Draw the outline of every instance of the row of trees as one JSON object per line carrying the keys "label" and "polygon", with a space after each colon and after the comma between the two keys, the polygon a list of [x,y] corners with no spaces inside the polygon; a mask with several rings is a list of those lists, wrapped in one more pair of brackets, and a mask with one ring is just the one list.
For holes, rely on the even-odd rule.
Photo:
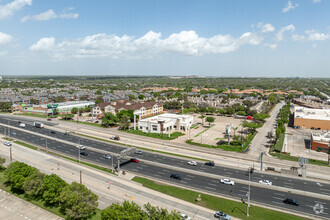
{"label": "row of trees", "polygon": [[7,112],[11,111],[11,109],[12,103],[10,102],[0,102],[0,111]]}
{"label": "row of trees", "polygon": [[119,124],[120,128],[121,129],[125,130],[129,128],[130,122],[133,122],[134,118],[133,110],[122,110],[115,115],[112,113],[105,113],[103,118],[102,119],[102,126],[105,127],[111,127],[115,126]]}
{"label": "row of trees", "polygon": [[43,174],[37,169],[21,162],[14,162],[9,165],[5,171],[5,175],[7,178],[12,190],[18,193],[24,193],[31,199],[38,200],[42,200],[46,206],[59,207],[61,212],[69,218],[75,219],[82,218],[86,218],[95,214],[95,211],[98,205],[98,196],[92,192],[85,186],[76,182],[72,182],[72,184],[68,184],[55,174],[47,175]]}
{"label": "row of trees", "polygon": [[278,139],[280,135],[281,134],[285,133],[286,129],[285,128],[285,124],[289,123],[289,117],[291,113],[290,108],[290,102],[287,102],[287,104],[281,108],[277,116],[277,122],[276,135],[276,139]]}

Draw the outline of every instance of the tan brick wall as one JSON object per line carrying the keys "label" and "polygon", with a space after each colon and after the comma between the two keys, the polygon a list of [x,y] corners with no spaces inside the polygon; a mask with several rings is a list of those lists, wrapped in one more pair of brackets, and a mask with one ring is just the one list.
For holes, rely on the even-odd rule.
{"label": "tan brick wall", "polygon": [[319,128],[323,130],[330,130],[330,120],[321,120],[309,119],[299,118],[295,118],[294,121],[294,126],[300,126],[300,128],[302,128],[311,129],[312,127],[317,128]]}

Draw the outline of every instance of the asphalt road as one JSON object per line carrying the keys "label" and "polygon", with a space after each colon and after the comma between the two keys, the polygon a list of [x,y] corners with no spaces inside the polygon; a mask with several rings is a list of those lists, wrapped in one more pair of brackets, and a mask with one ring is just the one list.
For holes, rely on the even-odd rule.
{"label": "asphalt road", "polygon": [[[247,172],[242,170],[219,166],[216,166],[212,169],[206,169],[202,162],[198,162],[197,166],[191,166],[186,163],[190,160],[157,154],[144,150],[142,155],[132,155],[132,157],[168,165],[173,166],[190,169],[201,172],[224,176],[227,178],[233,178],[245,180],[248,180]],[[291,178],[263,173],[254,173],[251,177],[251,182],[258,182],[261,180],[267,180],[271,181],[273,185],[287,188],[322,194],[323,195],[330,195],[330,184],[318,183],[319,182],[308,181],[301,179]],[[49,133],[53,130],[42,128],[42,129],[33,127],[33,121],[24,121],[28,130],[55,138],[73,143],[84,145],[87,150],[91,147],[109,152],[109,154],[117,154],[126,148],[109,143],[100,142],[95,140],[88,139],[83,137],[71,135],[64,135],[56,130],[55,134]],[[18,120],[8,120],[0,117],[0,123],[8,124],[12,126],[19,127]],[[44,143],[40,142],[35,143],[43,146],[47,145],[45,139]],[[67,154],[69,150],[67,149],[63,151]]]}
{"label": "asphalt road", "polygon": [[[207,191],[213,193],[217,193],[247,200],[246,194],[248,189],[247,185],[236,183],[234,187],[220,184],[218,179],[207,177],[185,172],[179,172],[183,176],[183,180],[174,180],[169,178],[171,173],[177,173],[175,166],[192,169],[215,174],[223,175],[223,172],[233,172],[232,174],[238,175],[239,170],[234,170],[217,166],[210,167],[200,164],[194,167],[187,166],[187,160],[168,157],[143,151],[143,155],[137,158],[145,159],[147,158],[160,163],[164,160],[173,165],[173,169],[169,169],[151,165],[144,163],[134,163],[127,160],[121,160],[121,168],[125,170],[163,180],[172,182],[178,185],[187,186]],[[314,211],[313,207],[317,204],[323,207],[323,211],[318,215],[329,218],[330,201],[318,199],[297,195],[295,195],[265,188],[251,187],[251,201],[258,202],[267,206],[283,208],[311,214],[316,214],[319,210]],[[125,148],[81,138],[80,143],[86,146],[89,156],[80,156],[86,160],[110,166],[112,160],[103,159],[101,153],[87,149],[89,145],[101,149],[106,149],[113,152],[118,151]],[[78,158],[78,150],[74,146],[55,141],[48,139],[47,144],[49,149],[65,153],[74,157]],[[28,142],[46,147],[46,143],[45,139],[39,136],[26,133],[19,130],[11,129],[9,130],[16,133],[15,138]],[[290,205],[286,205],[281,201],[288,197],[293,198],[299,201],[301,205],[297,207]],[[64,135],[58,132],[50,135],[54,138],[63,139],[70,138],[71,142],[77,141],[78,137]],[[32,130],[35,129],[49,134],[50,130],[33,128],[27,125],[26,129]],[[286,178],[282,179],[286,179],[289,186],[296,188],[296,186]],[[0,132],[4,134],[4,128],[0,125]],[[248,178],[241,170],[241,177]],[[252,174],[252,181],[255,176],[255,174]],[[308,186],[308,183],[301,183]],[[275,179],[280,182],[281,180]]]}

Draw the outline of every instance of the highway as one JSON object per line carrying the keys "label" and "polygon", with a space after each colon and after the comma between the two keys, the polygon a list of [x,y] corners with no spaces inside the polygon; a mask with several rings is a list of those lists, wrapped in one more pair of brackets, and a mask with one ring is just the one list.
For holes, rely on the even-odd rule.
{"label": "highway", "polygon": [[[179,171],[183,178],[181,181],[170,179],[169,177],[171,173],[177,173],[176,167],[184,168],[212,174],[223,175],[233,178],[243,179],[247,180],[248,177],[244,171],[221,167],[217,166],[213,167],[209,167],[200,163],[195,167],[187,165],[188,160],[174,157],[165,156],[144,151],[142,155],[132,155],[132,157],[136,157],[143,160],[148,160],[162,164],[167,164],[173,166],[173,169],[163,168],[165,167],[151,165],[147,163],[133,163],[126,160],[121,160],[121,165],[122,169],[138,174],[143,175],[173,183],[177,185],[187,186],[198,190],[203,190],[212,193],[231,196],[239,199],[242,198],[246,201],[247,185],[236,183],[235,186],[220,185],[219,180],[205,176]],[[330,201],[312,198],[304,196],[287,193],[265,188],[252,187],[251,194],[251,201],[257,202],[267,206],[274,207],[283,208],[311,214],[317,213],[312,208],[317,204],[321,204],[324,210],[318,215],[324,217],[329,218]],[[85,160],[110,166],[110,160],[102,159],[103,152],[92,151],[94,148],[111,152],[117,153],[126,148],[110,144],[96,141],[56,132],[55,134],[49,133],[52,130],[35,128],[31,125],[27,124],[25,129],[40,133],[62,140],[66,140],[77,144],[80,138],[80,144],[85,145],[89,154],[87,157],[81,156]],[[274,185],[281,184],[288,188],[292,188],[313,191],[324,194],[323,192],[330,193],[330,188],[328,184],[321,184],[322,186],[314,182],[263,174],[253,173],[251,179],[256,182],[260,179],[269,179]],[[64,153],[72,156],[78,159],[78,150],[74,146],[48,139],[47,144],[49,149]],[[24,132],[14,129],[10,129],[10,132],[16,132],[15,138],[27,142],[46,147],[46,140],[42,137]],[[301,204],[299,207],[284,204],[282,200],[288,197],[298,199]],[[19,127],[17,121],[9,121],[9,125]],[[2,118],[0,122],[8,125],[8,121]],[[1,125],[0,132],[4,134],[4,129]],[[319,188],[323,188],[322,192]]]}

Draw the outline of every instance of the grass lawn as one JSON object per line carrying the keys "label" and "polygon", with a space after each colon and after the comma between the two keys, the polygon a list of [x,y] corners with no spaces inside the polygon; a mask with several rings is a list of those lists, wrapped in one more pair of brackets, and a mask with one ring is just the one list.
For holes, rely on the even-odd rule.
{"label": "grass lawn", "polygon": [[88,122],[77,121],[75,120],[62,120],[64,121],[76,123],[81,124],[89,125],[98,127],[102,127],[101,124],[92,123]]}
{"label": "grass lawn", "polygon": [[191,140],[187,140],[186,143],[189,144],[195,145],[198,146],[209,148],[213,148],[222,149],[227,151],[231,151],[240,152],[245,150],[247,146],[243,146],[243,147],[242,149],[241,145],[216,145],[218,146],[212,145],[202,144],[195,142],[194,142]]}
{"label": "grass lawn", "polygon": [[279,138],[275,145],[274,150],[277,152],[282,152],[283,144],[285,135],[283,133],[281,134],[280,134]]}
{"label": "grass lawn", "polygon": [[165,134],[161,135],[163,134],[153,133],[148,133],[150,134],[140,131],[142,130],[129,130],[131,131],[125,130],[120,130],[120,131],[128,133],[130,133],[138,135],[150,137],[164,140],[172,140],[178,138],[180,136],[184,135],[183,133],[179,132],[175,132],[170,135],[170,137],[168,137],[168,134]]}
{"label": "grass lawn", "polygon": [[[246,211],[247,205],[240,202],[233,201],[231,200],[205,194],[190,190],[183,189],[176,187],[156,183],[153,181],[144,178],[138,177],[134,177],[132,180],[142,184],[143,186],[166,194],[186,201],[192,203],[211,209],[215,211],[221,210],[229,215],[242,219],[246,219],[263,220],[265,219],[270,220],[278,220],[280,215],[282,220],[296,220],[305,219],[296,216],[275,211],[255,206],[250,206],[249,212],[250,216],[248,219],[246,216]],[[196,199],[200,193],[201,197],[201,202],[197,202]]]}
{"label": "grass lawn", "polygon": [[34,146],[28,144],[18,141],[14,141],[14,143],[27,147],[34,150],[38,150],[38,148]]}
{"label": "grass lawn", "polygon": [[14,115],[30,116],[33,117],[46,118],[48,117],[43,115],[39,115],[24,113],[14,113]]}
{"label": "grass lawn", "polygon": [[[291,156],[290,157],[290,153],[285,153],[287,154],[276,152],[272,152],[269,154],[280,159],[285,160],[294,161],[298,162],[299,157]],[[324,166],[329,166],[327,161],[323,161],[319,160],[309,159],[308,162],[310,164]]]}

